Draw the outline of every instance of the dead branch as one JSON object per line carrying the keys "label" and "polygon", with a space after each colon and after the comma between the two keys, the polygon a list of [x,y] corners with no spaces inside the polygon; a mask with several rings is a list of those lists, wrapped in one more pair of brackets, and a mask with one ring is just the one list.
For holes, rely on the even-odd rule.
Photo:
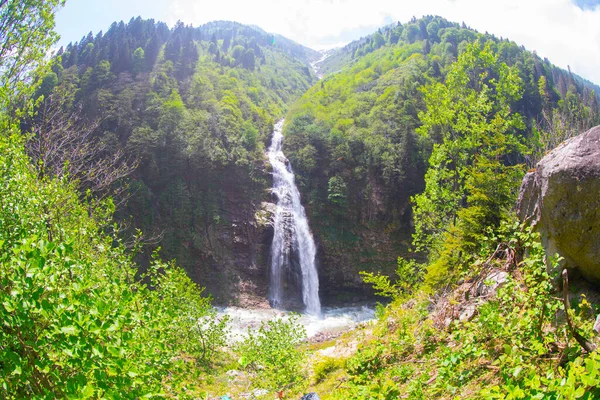
{"label": "dead branch", "polygon": [[120,148],[114,148],[102,137],[97,134],[100,124],[99,120],[88,121],[83,118],[81,105],[68,107],[67,95],[56,91],[44,100],[32,125],[30,137],[26,144],[26,149],[41,177],[51,177],[66,178],[75,183],[83,195],[88,191],[99,201],[111,195],[118,206],[125,202],[127,186],[123,185],[123,180],[137,168],[138,160],[129,156]]}

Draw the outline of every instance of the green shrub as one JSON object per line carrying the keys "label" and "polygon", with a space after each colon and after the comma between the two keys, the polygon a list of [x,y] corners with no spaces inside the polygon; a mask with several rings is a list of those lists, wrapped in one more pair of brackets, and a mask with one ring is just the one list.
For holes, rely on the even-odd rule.
{"label": "green shrub", "polygon": [[305,368],[306,352],[301,348],[301,344],[306,337],[305,329],[298,321],[298,316],[292,316],[288,318],[277,318],[262,324],[257,333],[249,330],[246,338],[236,346],[240,356],[239,361],[242,366],[253,373],[252,379],[259,387],[275,390],[291,387],[303,381],[306,376]]}
{"label": "green shrub", "polygon": [[168,392],[178,395],[184,391],[183,384],[187,375],[198,374],[197,364],[210,362],[217,347],[222,346],[226,321],[217,321],[210,302],[180,268],[156,261],[144,282],[134,279],[138,268],[116,238],[101,234],[114,209],[110,201],[91,211],[80,202],[73,187],[62,180],[39,179],[24,154],[21,138],[0,134],[0,298],[0,398],[136,398]]}
{"label": "green shrub", "polygon": [[327,357],[322,360],[318,362],[314,365],[314,378],[317,384],[324,381],[329,374],[344,367],[345,365],[345,360],[343,359],[331,357]]}

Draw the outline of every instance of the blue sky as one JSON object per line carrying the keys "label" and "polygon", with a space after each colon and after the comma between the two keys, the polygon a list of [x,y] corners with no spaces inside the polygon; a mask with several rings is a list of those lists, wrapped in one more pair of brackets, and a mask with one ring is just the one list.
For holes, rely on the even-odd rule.
{"label": "blue sky", "polygon": [[584,10],[592,10],[600,5],[600,0],[574,0],[574,3],[579,7]]}
{"label": "blue sky", "polygon": [[342,45],[374,31],[379,27],[394,21],[404,22],[415,16],[430,15],[440,15],[452,21],[465,23],[481,32],[487,32],[513,40],[563,68],[569,65],[574,72],[600,85],[600,0],[339,0],[97,0],[67,0],[67,4],[57,15],[57,30],[62,37],[60,44],[65,45],[71,41],[76,41],[91,31],[95,34],[101,30],[106,31],[113,21],[127,20],[137,15],[162,21],[172,26],[178,19],[188,24],[198,25],[214,20],[230,20],[257,25],[268,31],[281,34],[302,44],[317,49],[329,48]]}
{"label": "blue sky", "polygon": [[100,31],[106,31],[112,22],[123,20],[127,22],[134,16],[141,16],[144,18],[154,18],[160,20],[167,20],[169,13],[168,1],[154,0],[67,0],[64,8],[59,11],[56,17],[56,24],[57,30],[61,36],[60,45],[65,45],[71,42],[77,41],[91,31],[95,34]]}

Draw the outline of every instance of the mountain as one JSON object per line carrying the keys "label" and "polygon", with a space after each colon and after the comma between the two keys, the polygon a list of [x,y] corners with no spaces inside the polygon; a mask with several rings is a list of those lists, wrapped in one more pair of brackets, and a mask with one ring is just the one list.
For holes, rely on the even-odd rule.
{"label": "mountain", "polygon": [[[600,122],[598,88],[580,77],[556,67],[513,42],[478,32],[439,17],[428,16],[405,24],[393,24],[333,52],[320,64],[318,73],[326,76],[293,105],[286,120],[284,149],[295,169],[313,229],[320,243],[322,285],[327,292],[335,292],[341,288],[354,288],[354,294],[364,287],[358,276],[359,271],[385,271],[389,274],[395,270],[397,256],[421,259],[422,254],[410,252],[411,235],[414,231],[413,202],[410,197],[424,191],[424,180],[433,146],[439,143],[439,135],[427,136],[416,134],[422,124],[420,117],[426,109],[423,88],[434,83],[447,81],[447,72],[470,44],[488,45],[499,63],[515,67],[522,84],[522,94],[510,104],[511,111],[519,113],[525,124],[515,133],[524,145],[533,151],[539,147],[540,131],[550,131],[559,136],[567,131],[579,133]],[[511,154],[509,164],[530,162],[531,167],[535,156]]]}
{"label": "mountain", "polygon": [[208,289],[218,301],[241,305],[248,300],[240,297],[248,293],[264,303],[267,284],[266,264],[269,253],[269,229],[254,218],[261,213],[261,203],[269,200],[270,177],[265,166],[264,150],[270,139],[274,122],[284,117],[289,106],[317,80],[308,63],[317,53],[288,39],[233,22],[212,22],[196,28],[179,24],[170,29],[163,23],[135,18],[126,23],[113,23],[106,33],[91,34],[59,51],[62,60],[45,79],[39,94],[53,93],[59,108],[80,112],[82,123],[94,121],[97,126],[91,135],[108,144],[108,150],[123,151],[127,159],[134,160],[138,166],[130,176],[127,187],[118,189],[127,200],[117,214],[128,236],[141,229],[148,244],[140,261],[147,266],[153,250],[160,246],[160,255],[165,259],[176,259],[194,279]]}
{"label": "mountain", "polygon": [[[196,27],[179,24],[170,29],[163,23],[137,18],[111,25],[107,33],[90,34],[59,52],[62,60],[44,80],[38,94],[63,93],[61,108],[81,110],[82,120],[98,123],[92,135],[137,164],[126,187],[118,188],[125,200],[117,215],[127,236],[140,229],[147,244],[139,262],[148,265],[152,251],[158,248],[161,258],[174,259],[222,304],[256,305],[265,303],[272,231],[268,207],[271,180],[264,153],[275,121],[286,116],[284,150],[294,167],[319,249],[318,254],[321,294],[326,304],[371,298],[373,292],[361,280],[358,271],[395,271],[397,256],[422,257],[409,251],[414,227],[411,197],[423,191],[427,162],[435,141],[416,135],[425,106],[421,89],[432,82],[444,82],[448,70],[469,43],[489,43],[499,60],[516,67],[523,82],[523,96],[511,105],[527,122],[519,134],[525,142],[534,140],[533,127],[589,126],[598,121],[598,98],[593,85],[509,41],[486,35],[435,16],[391,25],[346,46],[323,54],[258,28],[221,20]],[[311,65],[324,77],[319,83]],[[511,162],[524,161],[515,154]]]}

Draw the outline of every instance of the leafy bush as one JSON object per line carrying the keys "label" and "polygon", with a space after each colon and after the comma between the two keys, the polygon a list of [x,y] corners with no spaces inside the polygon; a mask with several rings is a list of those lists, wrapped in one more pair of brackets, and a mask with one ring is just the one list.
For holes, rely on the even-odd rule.
{"label": "leafy bush", "polygon": [[306,375],[304,366],[306,359],[306,353],[300,346],[306,337],[305,329],[298,321],[298,316],[292,316],[288,318],[277,318],[262,324],[257,333],[249,330],[246,338],[238,344],[237,351],[240,355],[239,363],[245,368],[253,372],[253,379],[260,387],[276,390],[290,387],[303,381]]}
{"label": "leafy bush", "polygon": [[344,367],[345,363],[345,359],[331,357],[327,357],[314,365],[314,378],[317,384],[325,379],[327,375],[335,371]]}
{"label": "leafy bush", "polygon": [[418,263],[414,260],[407,260],[398,256],[395,282],[391,283],[389,277],[379,273],[375,274],[370,272],[362,271],[360,273],[364,282],[372,285],[377,295],[397,299],[404,295],[410,294],[418,288],[422,279],[425,267],[424,265]]}
{"label": "leafy bush", "polygon": [[[0,285],[0,398],[108,397],[133,398],[162,393],[166,390],[175,394],[182,393],[185,376],[198,373],[196,364],[210,362],[216,348],[223,343],[225,321],[217,321],[209,299],[201,296],[195,284],[176,266],[155,261],[145,282],[134,279],[138,268],[116,238],[101,234],[114,209],[110,201],[102,208],[94,208],[91,217],[89,208],[80,202],[74,188],[64,181],[39,179],[25,156],[21,139],[15,136],[0,135]],[[168,377],[169,389],[164,385]]]}

